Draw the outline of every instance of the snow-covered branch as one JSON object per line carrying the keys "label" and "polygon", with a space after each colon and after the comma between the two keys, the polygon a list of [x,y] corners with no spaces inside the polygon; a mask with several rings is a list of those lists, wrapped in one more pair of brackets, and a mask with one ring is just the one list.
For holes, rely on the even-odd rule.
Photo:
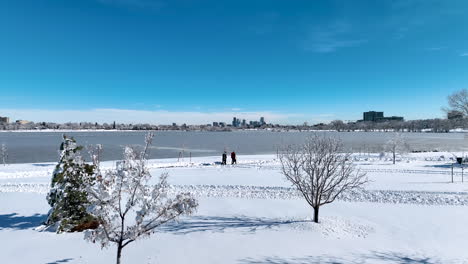
{"label": "snow-covered branch", "polygon": [[175,219],[181,215],[190,215],[199,205],[190,193],[181,193],[171,198],[168,194],[170,186],[167,181],[168,173],[163,173],[156,184],[151,186],[149,182],[152,177],[148,169],[146,160],[153,136],[152,134],[148,134],[143,152],[138,153],[134,148],[126,147],[124,153],[124,160],[117,163],[116,168],[102,172],[96,184],[89,186],[88,191],[91,206],[89,211],[99,219],[100,225],[97,229],[87,232],[85,238],[92,242],[99,242],[102,247],[106,247],[111,243],[117,244],[117,263],[120,263],[122,249],[129,244],[137,239],[150,236],[161,225]]}

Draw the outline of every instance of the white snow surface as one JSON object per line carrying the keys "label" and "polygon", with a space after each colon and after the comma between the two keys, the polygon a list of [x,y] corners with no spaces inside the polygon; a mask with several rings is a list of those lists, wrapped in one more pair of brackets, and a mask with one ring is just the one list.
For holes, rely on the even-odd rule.
{"label": "white snow surface", "polygon": [[[468,179],[462,181],[462,168],[454,167],[454,183],[451,177],[453,154],[440,152],[409,154],[401,157],[394,166],[390,160],[380,160],[377,154],[355,155],[359,169],[366,172],[371,182],[363,189],[343,194],[335,203],[320,208],[320,224],[311,223],[312,210],[280,173],[276,155],[238,156],[239,164],[223,166],[217,164],[219,157],[200,157],[178,161],[174,159],[150,160],[151,172],[155,178],[163,172],[168,172],[172,192],[191,192],[198,198],[200,206],[196,214],[162,226],[152,237],[131,244],[123,250],[123,263],[347,263],[468,263],[468,254],[465,243],[468,233]],[[45,196],[48,190],[55,163],[0,165],[0,263],[115,263],[116,248],[112,247],[101,250],[98,245],[86,242],[81,233],[58,234],[37,231],[49,209]],[[110,169],[116,162],[104,162],[103,166]]]}

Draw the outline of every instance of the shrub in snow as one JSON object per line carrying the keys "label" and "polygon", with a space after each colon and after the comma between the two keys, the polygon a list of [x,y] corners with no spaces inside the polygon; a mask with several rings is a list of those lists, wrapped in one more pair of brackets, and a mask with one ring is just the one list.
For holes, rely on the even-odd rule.
{"label": "shrub in snow", "polygon": [[6,144],[2,143],[1,147],[0,148],[0,157],[4,166],[6,166],[7,162],[8,155],[7,150]]}
{"label": "shrub in snow", "polygon": [[385,158],[385,152],[380,152],[379,155],[379,160],[381,160]]}
{"label": "shrub in snow", "polygon": [[307,140],[303,145],[297,146],[289,146],[283,149],[280,155],[281,167],[282,173],[302,195],[314,211],[313,221],[318,223],[319,212],[319,208],[323,205],[331,203],[342,193],[363,186],[367,181],[366,175],[355,168],[351,155],[343,153],[343,145],[340,140],[323,136],[315,135]]}
{"label": "shrub in snow", "polygon": [[88,186],[88,196],[91,203],[89,211],[98,218],[100,224],[97,229],[86,232],[85,239],[94,243],[99,243],[102,248],[114,243],[117,247],[117,263],[121,262],[122,249],[137,239],[150,236],[157,227],[174,219],[183,214],[191,214],[199,205],[190,193],[181,193],[172,198],[168,196],[169,186],[167,180],[168,174],[162,174],[155,185],[149,186],[148,182],[151,178],[147,165],[146,159],[153,135],[148,133],[144,150],[140,153],[129,147],[125,147],[124,160],[117,163],[116,168],[104,172],[97,177],[96,184]]}
{"label": "shrub in snow", "polygon": [[45,225],[56,227],[57,232],[69,232],[80,231],[90,228],[96,228],[98,223],[94,217],[86,211],[89,204],[87,198],[86,187],[94,182],[94,172],[95,166],[91,164],[86,164],[80,154],[82,147],[77,145],[76,141],[72,138],[64,136],[63,141],[60,147],[61,153],[59,163],[57,164],[53,173],[50,191],[47,196],[47,200],[51,208]]}
{"label": "shrub in snow", "polygon": [[409,148],[408,144],[406,142],[401,133],[395,133],[393,137],[386,143],[386,149],[392,153],[392,160],[394,165],[396,161],[396,154],[402,154],[407,152]]}

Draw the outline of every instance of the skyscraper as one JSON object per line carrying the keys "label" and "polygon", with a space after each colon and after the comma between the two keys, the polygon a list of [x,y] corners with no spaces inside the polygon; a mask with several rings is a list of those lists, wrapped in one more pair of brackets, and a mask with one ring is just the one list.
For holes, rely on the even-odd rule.
{"label": "skyscraper", "polygon": [[384,117],[384,113],[383,112],[369,111],[363,113],[363,120],[366,121],[374,122]]}

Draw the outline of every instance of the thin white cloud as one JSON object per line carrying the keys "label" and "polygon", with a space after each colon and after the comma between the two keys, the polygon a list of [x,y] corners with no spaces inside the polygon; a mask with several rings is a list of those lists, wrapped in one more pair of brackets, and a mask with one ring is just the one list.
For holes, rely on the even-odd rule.
{"label": "thin white cloud", "polygon": [[162,124],[180,123],[193,124],[208,124],[214,121],[226,122],[230,122],[234,116],[241,119],[252,120],[259,120],[260,117],[264,117],[269,122],[274,123],[287,124],[292,122],[295,123],[295,120],[306,118],[301,114],[291,114],[268,111],[248,112],[231,111],[217,112],[203,112],[199,111],[183,112],[160,110],[153,111],[141,110],[115,109],[68,110],[53,110],[31,109],[0,109],[1,116],[8,116],[13,120],[23,119],[38,122],[55,122],[59,123],[72,122],[87,122],[110,123],[114,121],[121,123],[139,123]]}
{"label": "thin white cloud", "polygon": [[468,52],[464,53],[461,53],[460,56],[464,56],[462,57],[467,56],[468,56]]}
{"label": "thin white cloud", "polygon": [[356,38],[353,33],[350,23],[340,22],[336,22],[329,25],[322,27],[313,29],[305,41],[304,48],[306,50],[315,52],[320,53],[328,53],[337,51],[338,49],[350,47],[358,46],[368,41],[362,38]]}
{"label": "thin white cloud", "polygon": [[421,31],[429,29],[435,25],[439,25],[441,20],[442,21],[447,18],[452,18],[455,16],[465,16],[465,1],[462,0],[458,1],[422,0],[394,0],[390,1],[381,1],[388,9],[388,15],[381,17],[380,20],[383,21],[382,30],[387,31],[389,26],[395,39],[401,39]]}

